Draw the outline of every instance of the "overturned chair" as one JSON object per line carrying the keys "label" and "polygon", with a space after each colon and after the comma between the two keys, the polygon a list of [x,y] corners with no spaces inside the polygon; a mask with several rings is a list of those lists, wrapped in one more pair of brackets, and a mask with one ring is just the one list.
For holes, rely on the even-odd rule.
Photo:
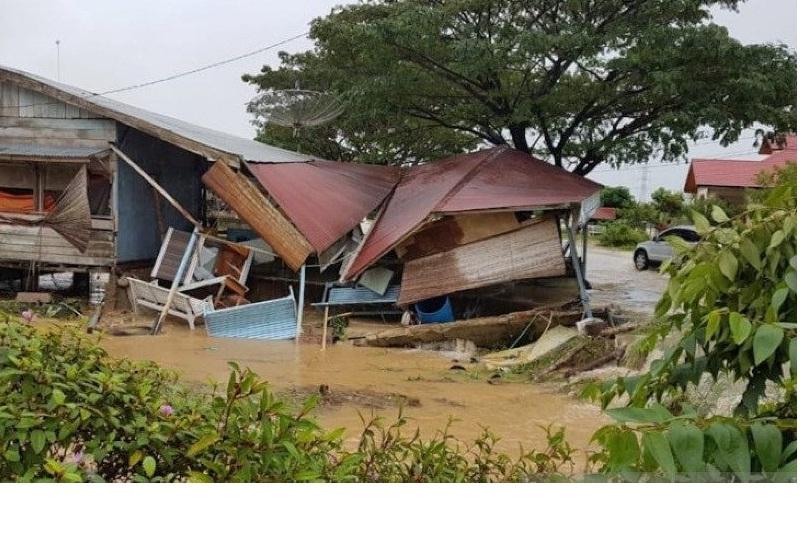
{"label": "overturned chair", "polygon": [[[129,296],[134,313],[138,313],[141,306],[159,312],[163,310],[168,300],[170,290],[160,286],[155,282],[147,282],[135,278],[127,277]],[[207,312],[214,309],[213,300],[211,296],[201,299],[195,298],[177,291],[174,296],[168,314],[185,320],[191,329],[195,330],[195,321]]]}

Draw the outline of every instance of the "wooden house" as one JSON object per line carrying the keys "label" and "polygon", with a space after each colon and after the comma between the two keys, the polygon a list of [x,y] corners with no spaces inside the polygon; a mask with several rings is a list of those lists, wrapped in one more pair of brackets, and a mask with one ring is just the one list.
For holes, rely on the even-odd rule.
{"label": "wooden house", "polygon": [[[17,70],[0,66],[0,268],[34,271],[84,271],[92,269],[109,269],[120,263],[151,260],[156,257],[166,228],[188,229],[192,224],[142,177],[148,175],[195,219],[205,222],[206,188],[200,179],[216,161],[221,161],[238,176],[248,163],[272,163],[305,162],[312,158],[250,140],[215,131],[141,109],[80,89]],[[47,224],[47,216],[73,179],[82,172],[85,176],[91,224],[87,246],[77,246],[54,224]]]}

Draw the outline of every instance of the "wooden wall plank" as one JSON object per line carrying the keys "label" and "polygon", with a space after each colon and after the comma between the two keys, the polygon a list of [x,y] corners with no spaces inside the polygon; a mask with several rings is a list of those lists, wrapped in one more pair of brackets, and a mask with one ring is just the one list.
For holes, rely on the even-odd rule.
{"label": "wooden wall plank", "polygon": [[493,285],[514,280],[562,276],[566,274],[566,265],[559,238],[555,218],[548,218],[541,221],[525,225],[518,229],[482,240],[463,245],[448,251],[419,258],[405,263],[398,303],[405,304],[469,289]]}
{"label": "wooden wall plank", "polygon": [[224,161],[217,161],[202,177],[203,183],[207,186],[240,216],[294,271],[298,270],[314,250],[305,238],[277,208],[271,204],[265,195],[241,173],[235,173]]}
{"label": "wooden wall plank", "polygon": [[4,82],[0,81],[0,117],[19,117],[19,88],[17,85],[10,82]]}

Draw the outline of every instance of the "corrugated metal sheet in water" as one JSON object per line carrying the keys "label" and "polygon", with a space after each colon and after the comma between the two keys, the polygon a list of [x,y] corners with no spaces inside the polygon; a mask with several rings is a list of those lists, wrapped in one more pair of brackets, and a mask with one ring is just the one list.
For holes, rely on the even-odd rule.
{"label": "corrugated metal sheet in water", "polygon": [[292,295],[279,299],[242,305],[208,312],[203,315],[208,335],[214,337],[275,340],[292,339],[296,336],[297,314],[294,297]]}
{"label": "corrugated metal sheet in water", "polygon": [[252,173],[318,253],[325,250],[350,231],[385,199],[398,179],[398,169],[384,166],[322,161],[308,163],[266,164],[248,164]]}
{"label": "corrugated metal sheet in water", "polygon": [[384,212],[367,237],[364,245],[345,275],[345,279],[352,279],[398,244],[430,215],[498,209],[520,209],[578,203],[598,191],[602,186],[590,180],[516,150],[504,146],[469,154],[464,154],[409,169],[389,200]]}

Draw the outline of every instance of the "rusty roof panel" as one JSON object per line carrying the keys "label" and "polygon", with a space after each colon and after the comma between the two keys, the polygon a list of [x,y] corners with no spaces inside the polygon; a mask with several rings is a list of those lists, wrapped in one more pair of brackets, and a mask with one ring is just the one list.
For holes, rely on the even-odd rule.
{"label": "rusty roof panel", "polygon": [[457,247],[448,251],[426,256],[407,262],[404,267],[398,304],[402,305],[463,290],[494,285],[514,280],[562,276],[566,274],[566,268],[555,219],[551,217],[506,233]]}
{"label": "rusty roof panel", "polygon": [[351,279],[388,252],[425,222],[429,215],[488,210],[518,210],[534,208],[545,208],[578,203],[597,192],[602,186],[588,179],[508,147],[503,146],[468,154],[464,154],[409,169],[390,198],[384,212],[368,235],[358,255],[350,265],[344,277]]}
{"label": "rusty roof panel", "polygon": [[354,228],[362,219],[379,206],[390,192],[398,178],[398,169],[391,167],[340,162],[316,161],[307,163],[265,164],[251,164],[247,166],[268,193],[304,235],[318,253],[322,252]]}
{"label": "rusty roof panel", "polygon": [[207,186],[235,211],[261,237],[268,243],[290,268],[297,271],[313,250],[311,246],[305,238],[277,208],[273,206],[254,184],[241,174],[235,172],[222,161],[217,161],[202,177],[203,183]]}

